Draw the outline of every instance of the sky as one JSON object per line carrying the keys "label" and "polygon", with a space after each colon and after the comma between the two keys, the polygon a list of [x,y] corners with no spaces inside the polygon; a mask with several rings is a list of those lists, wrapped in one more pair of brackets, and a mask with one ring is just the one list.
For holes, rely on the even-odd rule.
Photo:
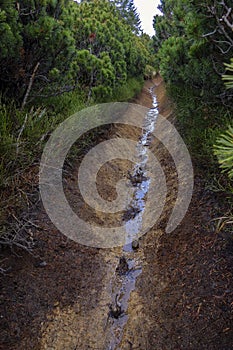
{"label": "sky", "polygon": [[134,3],[137,8],[142,23],[141,23],[143,31],[150,35],[150,36],[154,35],[153,22],[153,18],[155,14],[160,14],[159,9],[158,11],[157,7],[160,2],[159,0],[134,0]]}

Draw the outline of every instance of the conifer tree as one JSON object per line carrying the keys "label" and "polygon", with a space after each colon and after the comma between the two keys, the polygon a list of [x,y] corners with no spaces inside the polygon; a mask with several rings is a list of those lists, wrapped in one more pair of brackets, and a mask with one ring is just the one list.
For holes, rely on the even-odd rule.
{"label": "conifer tree", "polygon": [[113,1],[119,10],[121,14],[121,15],[132,29],[135,34],[140,34],[141,32],[141,21],[133,0],[113,0]]}
{"label": "conifer tree", "polygon": [[163,14],[162,16],[155,16],[154,21],[155,34],[154,41],[155,50],[158,52],[159,63],[161,72],[166,81],[175,84],[186,85],[194,89],[200,97],[209,100],[224,92],[224,87],[220,76],[225,72],[224,62],[229,60],[233,52],[233,40],[232,36],[233,20],[233,15],[231,9],[231,0],[225,0],[221,2],[208,0],[207,1],[199,0],[194,1],[182,0],[162,0],[159,8]]}
{"label": "conifer tree", "polygon": [[124,83],[129,76],[142,75],[148,60],[148,50],[141,40],[135,33],[139,28],[139,21],[133,1],[121,1],[121,4],[106,0],[88,0],[77,2],[70,0],[45,0],[41,1],[23,0],[16,2],[12,0],[3,0],[0,12],[0,32],[1,36],[0,51],[0,89],[21,101],[23,107],[35,98],[57,95],[79,88],[85,90],[89,95],[104,96],[111,94],[113,88]]}

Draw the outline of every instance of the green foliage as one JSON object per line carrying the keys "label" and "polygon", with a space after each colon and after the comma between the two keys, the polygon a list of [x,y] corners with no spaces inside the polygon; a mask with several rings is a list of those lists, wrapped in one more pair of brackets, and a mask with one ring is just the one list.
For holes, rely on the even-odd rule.
{"label": "green foliage", "polygon": [[75,29],[74,34],[78,51],[77,60],[77,67],[79,75],[78,80],[82,87],[86,88],[94,98],[104,98],[112,94],[113,90],[118,86],[124,84],[129,76],[142,75],[145,66],[150,56],[148,49],[143,43],[141,39],[132,33],[132,27],[126,20],[126,16],[122,14],[125,10],[128,14],[129,3],[117,2],[117,8],[115,5],[116,1],[111,2],[102,0],[94,0],[96,1],[82,2],[79,6],[74,4],[75,24],[79,30]]}
{"label": "green foliage", "polygon": [[155,77],[156,73],[155,68],[149,65],[146,65],[144,73],[144,78],[147,79],[153,79]]}
{"label": "green foliage", "polygon": [[[224,170],[229,172],[233,162],[223,145],[226,141],[225,137],[230,137],[229,133],[224,136],[220,136],[229,124],[232,125],[232,113],[233,105],[231,97],[232,91],[226,91],[222,78],[222,74],[228,88],[232,87],[232,75],[225,73],[233,71],[233,61],[229,64],[224,65],[232,56],[233,47],[232,30],[233,16],[230,10],[232,2],[228,0],[222,2],[197,0],[193,1],[183,0],[162,0],[159,7],[163,15],[154,17],[155,35],[153,39],[156,55],[157,65],[169,89],[170,95],[175,103],[177,111],[177,121],[179,128],[192,155],[195,164],[209,180],[215,177],[219,181],[219,171],[214,153],[217,154]],[[213,144],[215,144],[215,150],[213,153]]]}
{"label": "green foliage", "polygon": [[0,187],[7,185],[21,169],[33,163],[40,153],[45,142],[50,134],[55,128],[60,123],[69,116],[85,107],[85,97],[81,92],[73,91],[62,96],[52,97],[43,102],[38,100],[36,105],[31,108],[30,111],[20,111],[17,106],[13,101],[0,99],[0,151],[1,155],[0,178]]}
{"label": "green foliage", "polygon": [[93,93],[94,97],[102,97],[108,95],[116,84],[120,84],[125,82],[127,76],[126,55],[126,51],[127,47],[124,47],[125,38],[133,36],[122,22],[116,8],[111,4],[105,1],[93,1],[89,2],[84,2],[74,8],[76,21],[75,22],[76,26],[82,30],[75,30],[74,34],[77,50],[77,67],[78,75],[77,79],[82,87]]}
{"label": "green foliage", "polygon": [[227,172],[230,179],[233,179],[233,127],[229,126],[228,130],[218,138],[215,145],[214,146],[214,153],[218,158],[218,159],[220,166],[223,170],[223,172]]}
{"label": "green foliage", "polygon": [[[76,2],[72,0],[45,0],[41,1],[25,0],[16,2],[12,0],[2,0],[0,14],[0,96],[0,150],[1,154],[0,167],[0,183],[2,208],[0,208],[0,223],[7,217],[5,207],[13,205],[16,211],[24,205],[28,205],[28,199],[21,189],[22,185],[22,173],[24,177],[27,168],[38,162],[45,142],[56,127],[60,123],[70,115],[75,113],[86,106],[98,102],[121,101],[132,99],[142,88],[144,70],[147,64],[153,65],[151,40],[145,36],[139,36],[140,30],[140,22],[133,1],[118,1],[96,0]],[[82,141],[84,146],[90,142],[88,138]],[[93,131],[92,140],[97,136]]]}
{"label": "green foliage", "polygon": [[[220,168],[222,168],[223,172],[227,172],[228,175],[230,179],[233,179],[233,127],[229,126],[227,131],[226,129],[225,134],[222,134],[218,137],[214,146],[214,154],[217,156],[219,164],[220,164]],[[233,75],[225,74],[222,77],[225,82],[225,86],[229,89],[229,88],[233,88]],[[225,64],[226,68],[227,66],[227,71],[233,72],[233,59],[231,59],[231,63],[229,64]]]}
{"label": "green foliage", "polygon": [[140,32],[138,15],[132,0],[124,1],[95,0],[78,3],[71,0],[45,0],[41,2],[29,0],[22,0],[15,5],[15,1],[5,1],[1,7],[0,14],[0,32],[1,36],[0,51],[0,90],[24,104],[33,102],[38,97],[46,98],[51,96],[60,95],[78,88],[84,90],[89,98],[103,98],[112,94],[113,89],[120,85],[125,83],[129,76],[142,75],[145,66],[150,58],[148,48],[136,34]]}
{"label": "green foliage", "polygon": [[185,0],[163,0],[160,6],[163,16],[155,16],[154,21],[154,26],[156,33],[154,39],[154,44],[162,75],[168,84],[181,84],[185,88],[192,88],[196,96],[199,91],[200,101],[212,101],[216,100],[216,96],[224,92],[224,86],[221,79],[221,74],[224,70],[223,62],[230,57],[233,48],[232,35],[232,31],[223,19],[227,8],[232,3],[228,0],[224,4],[219,2],[215,2],[198,0],[192,2]]}
{"label": "green foliage", "polygon": [[[233,75],[231,74],[224,74],[222,77],[225,83],[226,88],[230,89],[233,88]],[[226,69],[228,71],[233,72],[233,58],[231,58],[231,63],[229,64],[225,63]]]}
{"label": "green foliage", "polygon": [[213,144],[215,143],[216,139],[222,132],[226,124],[229,123],[231,116],[231,112],[226,112],[222,106],[215,105],[214,108],[212,105],[200,104],[199,97],[194,95],[193,90],[189,89],[183,89],[180,85],[175,86],[173,85],[168,88],[169,93],[175,101],[176,114],[177,118],[177,126],[187,146],[192,157],[193,162],[206,177],[210,179],[214,173],[218,171],[216,160],[213,153]]}
{"label": "green foliage", "polygon": [[1,38],[0,47],[0,62],[3,62],[3,60],[12,57],[16,58],[19,48],[22,44],[22,39],[19,33],[21,26],[17,22],[18,16],[17,11],[15,7],[15,1],[2,1],[1,5],[0,14],[0,34]]}
{"label": "green foliage", "polygon": [[139,94],[138,93],[142,90],[142,89],[144,82],[145,81],[141,78],[129,78],[124,85],[117,87],[113,92],[113,93],[111,97],[111,101],[121,102],[128,101],[129,101]]}
{"label": "green foliage", "polygon": [[139,34],[141,31],[141,22],[136,8],[134,4],[134,0],[112,0],[112,1],[117,7],[119,11],[121,16],[125,21],[132,29],[135,34]]}
{"label": "green foliage", "polygon": [[166,82],[171,83],[178,83],[181,79],[184,72],[185,65],[187,61],[186,50],[186,43],[183,37],[170,37],[165,41],[158,54],[160,62],[160,71],[162,75]]}
{"label": "green foliage", "polygon": [[[41,1],[25,0],[16,3],[11,0],[2,0],[0,14],[0,32],[1,36],[0,51],[0,92],[5,96],[0,105],[0,127],[1,137],[0,146],[3,157],[2,164],[8,174],[8,166],[15,157],[29,160],[35,156],[35,149],[40,150],[40,141],[47,137],[60,121],[84,107],[88,98],[90,102],[117,99],[123,100],[131,98],[136,94],[141,87],[141,81],[131,76],[143,76],[143,71],[151,56],[148,39],[142,39],[134,34],[140,31],[140,23],[133,1],[111,1],[103,0],[83,1],[79,3],[69,0],[45,0]],[[24,101],[26,107],[23,111],[17,107]]]}
{"label": "green foliage", "polygon": [[[69,82],[67,75],[63,73],[70,71],[71,64],[75,53],[75,43],[71,30],[65,22],[67,12],[65,7],[66,1],[52,0],[47,0],[42,2],[26,1],[19,1],[16,8],[15,2],[6,3],[11,11],[11,15],[7,22],[9,29],[15,35],[15,42],[8,36],[2,38],[2,42],[5,46],[13,44],[11,52],[8,50],[6,61],[1,61],[0,70],[0,86],[5,88],[11,96],[17,96],[17,98],[22,100],[29,85],[31,77],[33,77],[33,91],[32,96],[37,95],[47,95],[55,92],[71,89],[74,84],[74,76],[69,76]],[[34,71],[39,63],[38,68],[33,76]],[[12,19],[12,14],[14,14],[13,20]]]}

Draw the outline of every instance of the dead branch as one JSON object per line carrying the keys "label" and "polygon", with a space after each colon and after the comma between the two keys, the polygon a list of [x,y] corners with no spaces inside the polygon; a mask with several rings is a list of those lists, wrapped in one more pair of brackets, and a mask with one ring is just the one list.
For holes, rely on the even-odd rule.
{"label": "dead branch", "polygon": [[66,86],[58,91],[55,92],[50,94],[43,94],[39,93],[31,96],[34,98],[37,97],[45,98],[58,96],[71,91],[75,90],[76,86],[76,84],[72,86]]}
{"label": "dead branch", "polygon": [[3,231],[5,232],[0,232],[0,245],[5,246],[9,246],[10,248],[17,247],[26,251],[31,254],[32,254],[34,245],[35,245],[32,229],[31,228],[32,226],[37,228],[36,225],[29,221],[24,219],[22,220],[18,219],[13,213],[12,216],[13,217],[15,221],[10,224],[8,228]]}
{"label": "dead branch", "polygon": [[[224,41],[214,40],[213,43],[214,41],[217,45],[215,46],[218,47],[222,54],[225,54],[229,52],[233,46],[233,45],[230,45],[232,44],[226,41]],[[228,45],[228,48],[224,50],[219,44]]]}
{"label": "dead branch", "polygon": [[21,106],[21,110],[23,110],[27,102],[32,86],[35,78],[36,72],[38,70],[40,63],[39,61],[34,68],[33,72],[30,78],[28,87],[25,95]]}
{"label": "dead branch", "polygon": [[231,24],[228,19],[228,17],[231,13],[232,9],[230,8],[225,16],[222,17],[223,20],[232,31],[233,29],[233,23]]}
{"label": "dead branch", "polygon": [[[213,6],[207,6],[207,10],[210,15],[214,18],[215,18],[217,25],[215,29],[212,32],[204,34],[202,37],[206,37],[211,36],[217,33],[218,33],[224,37],[223,40],[217,40],[213,41],[217,44],[216,47],[222,52],[220,53],[225,54],[229,52],[233,47],[233,39],[231,34],[233,29],[233,23],[232,8],[228,7],[225,2],[224,0],[220,1],[222,2],[214,2]],[[221,14],[218,13],[218,7],[219,5],[223,7],[223,13]],[[229,45],[227,46],[229,47],[225,48],[221,45]],[[229,28],[231,32],[230,34],[229,32]]]}
{"label": "dead branch", "polygon": [[216,27],[214,31],[207,33],[202,35],[203,38],[213,35],[216,33],[218,28]]}

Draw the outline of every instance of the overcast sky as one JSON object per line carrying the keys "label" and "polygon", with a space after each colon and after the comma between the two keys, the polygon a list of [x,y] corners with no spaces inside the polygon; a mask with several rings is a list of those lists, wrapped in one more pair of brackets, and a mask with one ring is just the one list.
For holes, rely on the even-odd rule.
{"label": "overcast sky", "polygon": [[160,13],[157,7],[160,2],[159,0],[134,0],[134,3],[137,8],[142,23],[142,27],[143,31],[150,35],[154,35],[153,22],[153,18],[155,14]]}

